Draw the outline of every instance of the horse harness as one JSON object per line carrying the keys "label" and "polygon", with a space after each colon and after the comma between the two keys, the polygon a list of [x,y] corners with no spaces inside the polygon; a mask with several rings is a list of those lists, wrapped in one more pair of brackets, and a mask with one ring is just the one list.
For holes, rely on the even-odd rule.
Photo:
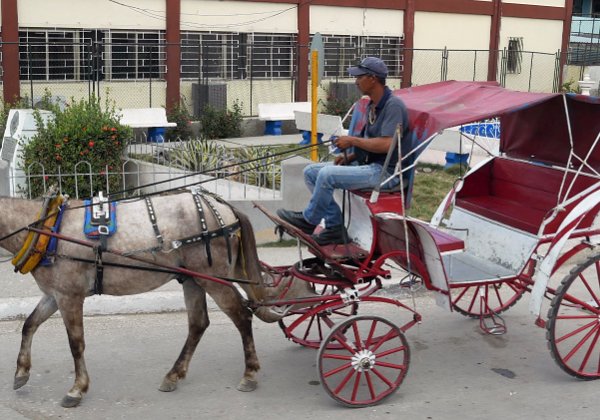
{"label": "horse harness", "polygon": [[[191,194],[194,200],[200,223],[202,229],[200,233],[182,239],[171,241],[173,249],[178,249],[183,246],[196,244],[200,242],[204,242],[209,266],[212,266],[211,240],[221,237],[225,237],[229,264],[232,260],[232,253],[230,240],[230,236],[241,228],[239,221],[226,225],[221,215],[213,203],[209,200],[198,190],[192,190]],[[102,240],[106,235],[100,232],[101,243],[94,248],[95,255],[94,262],[96,272],[93,293],[99,295],[103,293],[103,284],[104,264],[102,258],[102,253],[107,249],[106,244],[106,240]],[[149,250],[153,252],[163,250],[164,240],[159,228],[156,213],[150,197],[144,197],[145,202],[148,214],[158,245]],[[219,224],[218,228],[213,230],[209,230],[203,204],[206,205]]]}
{"label": "horse harness", "polygon": [[[50,193],[45,199],[41,211],[38,216],[44,221],[43,229],[49,234],[37,229],[35,234],[31,231],[22,249],[12,260],[16,271],[20,270],[24,274],[34,269],[43,255],[49,260],[43,265],[51,265],[55,257],[59,257],[81,262],[93,263],[95,267],[95,279],[92,294],[103,294],[103,279],[105,266],[125,267],[135,269],[137,266],[128,266],[123,264],[105,263],[103,259],[103,252],[108,250],[108,237],[114,230],[108,228],[107,224],[110,217],[115,217],[116,207],[107,212],[107,199],[101,196],[99,200],[94,200],[93,204],[89,210],[92,215],[90,223],[98,228],[94,239],[98,239],[98,245],[78,242],[94,249],[94,260],[64,255],[60,255],[41,247],[41,240],[47,243],[50,238],[55,239],[61,236],[57,233],[60,228],[59,224],[53,225],[56,218],[47,216],[49,211],[55,211],[62,202],[50,205],[50,201],[57,196]],[[232,253],[230,237],[241,228],[239,220],[227,225],[222,216],[212,202],[197,189],[191,191],[200,222],[201,233],[170,242],[173,250],[178,249],[183,246],[204,242],[209,265],[212,266],[211,240],[221,237],[225,239],[229,264],[232,260]],[[150,197],[144,197],[148,214],[157,242],[157,246],[142,250],[153,252],[164,251],[164,239],[158,226],[156,213]],[[218,228],[209,231],[204,204],[218,222]],[[139,268],[147,271],[168,272],[177,273],[173,270],[153,269],[146,267]],[[120,254],[126,257],[138,252],[134,252]],[[22,269],[26,263],[27,270]],[[64,241],[70,238],[62,237]],[[32,257],[36,257],[34,264]]]}

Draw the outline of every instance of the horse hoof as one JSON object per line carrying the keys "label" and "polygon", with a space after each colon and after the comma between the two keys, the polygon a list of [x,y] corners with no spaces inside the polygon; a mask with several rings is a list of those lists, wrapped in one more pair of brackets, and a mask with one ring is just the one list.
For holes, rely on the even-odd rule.
{"label": "horse hoof", "polygon": [[245,378],[243,378],[237,387],[237,390],[244,392],[249,392],[254,391],[257,387],[257,382],[258,381]]}
{"label": "horse hoof", "polygon": [[177,389],[177,382],[172,381],[166,378],[165,378],[159,388],[159,391],[166,392],[171,392]]}
{"label": "horse hoof", "polygon": [[24,375],[26,376],[15,377],[14,380],[13,389],[16,390],[20,388],[25,385],[28,381],[29,379],[29,375]]}
{"label": "horse hoof", "polygon": [[66,395],[61,402],[61,406],[65,408],[72,408],[78,406],[80,403],[82,398],[80,397],[72,397],[68,395]]}

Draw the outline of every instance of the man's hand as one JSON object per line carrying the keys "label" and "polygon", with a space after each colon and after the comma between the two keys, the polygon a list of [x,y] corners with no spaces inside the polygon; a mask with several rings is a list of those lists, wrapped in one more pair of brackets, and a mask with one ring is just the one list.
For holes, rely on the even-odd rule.
{"label": "man's hand", "polygon": [[354,146],[354,143],[355,137],[351,136],[341,136],[337,138],[335,142],[335,146],[342,150],[344,150]]}
{"label": "man's hand", "polygon": [[346,165],[350,163],[355,159],[355,155],[353,154],[343,153],[343,154],[336,156],[334,160],[334,165]]}

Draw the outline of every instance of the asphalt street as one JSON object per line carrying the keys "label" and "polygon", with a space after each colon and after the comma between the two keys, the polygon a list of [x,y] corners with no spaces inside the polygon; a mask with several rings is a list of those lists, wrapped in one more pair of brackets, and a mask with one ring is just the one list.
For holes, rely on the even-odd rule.
{"label": "asphalt street", "polygon": [[[179,353],[186,334],[186,317],[184,313],[86,316],[86,360],[91,379],[90,390],[78,408],[63,409],[59,403],[73,381],[73,366],[62,321],[54,317],[40,328],[33,343],[33,366],[29,383],[17,391],[11,389],[23,320],[0,321],[0,418],[4,420],[21,419],[222,419],[245,418],[278,419],[380,419],[597,419],[600,408],[598,397],[598,382],[579,381],[565,374],[553,361],[547,349],[544,330],[533,325],[533,317],[527,312],[528,295],[506,313],[508,332],[502,336],[485,335],[480,332],[478,322],[437,307],[430,292],[420,292],[415,297],[416,308],[423,316],[423,322],[407,332],[411,353],[410,370],[399,391],[377,406],[357,409],[344,408],[330,398],[321,386],[316,368],[317,351],[301,347],[285,339],[277,324],[266,324],[256,320],[254,328],[258,354],[262,365],[258,389],[250,393],[239,392],[234,388],[242,376],[242,355],[239,337],[229,320],[219,311],[210,311],[211,324],[197,349],[188,376],[173,393],[160,393],[157,388]],[[401,312],[386,305],[362,304],[359,314],[376,314],[400,323]],[[412,306],[413,299],[391,283],[386,289],[386,294],[399,296],[405,304]]]}

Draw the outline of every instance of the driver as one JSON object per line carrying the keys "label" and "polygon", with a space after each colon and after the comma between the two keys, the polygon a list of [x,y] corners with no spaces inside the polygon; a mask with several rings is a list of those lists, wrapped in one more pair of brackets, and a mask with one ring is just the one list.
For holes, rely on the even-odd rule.
{"label": "driver", "polygon": [[[376,57],[366,57],[361,63],[348,69],[349,74],[356,78],[355,83],[362,94],[367,95],[370,99],[367,110],[367,121],[359,136],[340,136],[334,144],[345,153],[339,156],[332,162],[310,164],[304,170],[304,180],[312,195],[307,207],[302,211],[294,211],[283,209],[277,209],[277,215],[287,222],[307,233],[320,245],[347,243],[348,239],[341,210],[333,197],[334,189],[370,189],[376,187],[380,180],[383,171],[388,175],[393,175],[398,159],[397,151],[393,152],[387,168],[382,167],[398,124],[403,124],[402,143],[402,152],[408,154],[410,146],[408,133],[408,117],[407,110],[401,99],[393,95],[391,90],[386,85],[387,67],[381,59]],[[396,176],[384,186],[391,189],[400,182]],[[326,227],[316,234],[312,233],[323,218]]]}

